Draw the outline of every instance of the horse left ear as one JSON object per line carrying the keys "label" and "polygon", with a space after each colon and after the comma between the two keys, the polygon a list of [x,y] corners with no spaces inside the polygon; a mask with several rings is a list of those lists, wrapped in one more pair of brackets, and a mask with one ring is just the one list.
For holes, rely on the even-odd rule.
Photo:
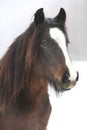
{"label": "horse left ear", "polygon": [[44,18],[43,8],[41,8],[37,10],[34,17],[34,21],[36,25],[37,25],[43,22],[45,17]]}
{"label": "horse left ear", "polygon": [[61,8],[58,15],[54,18],[57,20],[60,20],[65,23],[66,19],[66,13],[64,9],[62,8]]}

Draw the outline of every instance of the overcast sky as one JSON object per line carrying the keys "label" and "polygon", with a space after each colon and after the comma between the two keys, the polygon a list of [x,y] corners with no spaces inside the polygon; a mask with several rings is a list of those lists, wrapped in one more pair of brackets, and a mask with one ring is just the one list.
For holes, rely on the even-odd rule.
{"label": "overcast sky", "polygon": [[87,30],[86,26],[87,22],[87,0],[71,0],[73,1],[67,0],[36,0],[38,1],[32,0],[0,0],[0,57],[2,56],[7,49],[8,47],[18,35],[24,31],[29,25],[33,19],[33,16],[36,10],[41,7],[44,7],[44,10],[46,17],[52,17],[56,16],[60,8],[61,7],[65,8],[65,9],[67,13],[67,26],[69,38],[71,43],[69,49],[70,47],[70,53],[71,57],[75,60],[87,60]]}

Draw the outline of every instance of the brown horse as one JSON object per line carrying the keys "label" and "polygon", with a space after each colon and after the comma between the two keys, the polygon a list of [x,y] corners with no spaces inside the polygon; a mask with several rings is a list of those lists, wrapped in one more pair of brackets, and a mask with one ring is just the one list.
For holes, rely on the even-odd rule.
{"label": "brown horse", "polygon": [[29,28],[17,38],[9,48],[5,55],[4,56],[0,61],[0,130],[46,130],[46,128],[50,114],[51,110],[51,106],[49,101],[48,88],[48,84],[50,84],[54,88],[57,93],[65,91],[63,90],[68,90],[72,88],[76,83],[78,79],[78,72],[75,71],[71,61],[68,55],[67,49],[69,41],[65,26],[66,16],[65,10],[61,7],[59,14],[54,18],[53,19],[49,18],[45,18],[42,7],[41,9],[37,10],[34,16],[34,20],[31,24]]}

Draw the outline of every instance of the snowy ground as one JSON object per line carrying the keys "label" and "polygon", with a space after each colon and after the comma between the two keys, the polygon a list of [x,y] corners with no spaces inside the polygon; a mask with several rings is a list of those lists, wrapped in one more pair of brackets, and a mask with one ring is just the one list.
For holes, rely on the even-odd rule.
{"label": "snowy ground", "polygon": [[71,90],[64,93],[60,96],[56,97],[55,93],[50,92],[50,96],[52,107],[52,112],[49,122],[48,126],[48,130],[87,130],[87,85],[86,81],[87,75],[86,76],[87,72],[87,61],[77,61],[79,62],[74,62],[74,64],[76,68],[79,72],[80,78],[79,76],[79,81],[75,87]]}

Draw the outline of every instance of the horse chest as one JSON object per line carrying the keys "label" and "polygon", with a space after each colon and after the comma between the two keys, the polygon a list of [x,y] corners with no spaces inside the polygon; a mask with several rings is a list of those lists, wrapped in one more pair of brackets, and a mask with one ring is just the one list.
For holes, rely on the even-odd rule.
{"label": "horse chest", "polygon": [[50,107],[49,99],[45,99],[41,102],[43,103],[40,103],[38,107],[37,106],[35,107],[34,105],[34,109],[33,107],[31,112],[31,108],[28,112],[25,113],[24,111],[24,113],[20,112],[20,111],[16,113],[17,112],[12,113],[12,111],[10,114],[10,112],[5,115],[6,116],[1,117],[0,122],[0,130],[44,130],[46,128],[50,114],[51,110],[51,105]]}

